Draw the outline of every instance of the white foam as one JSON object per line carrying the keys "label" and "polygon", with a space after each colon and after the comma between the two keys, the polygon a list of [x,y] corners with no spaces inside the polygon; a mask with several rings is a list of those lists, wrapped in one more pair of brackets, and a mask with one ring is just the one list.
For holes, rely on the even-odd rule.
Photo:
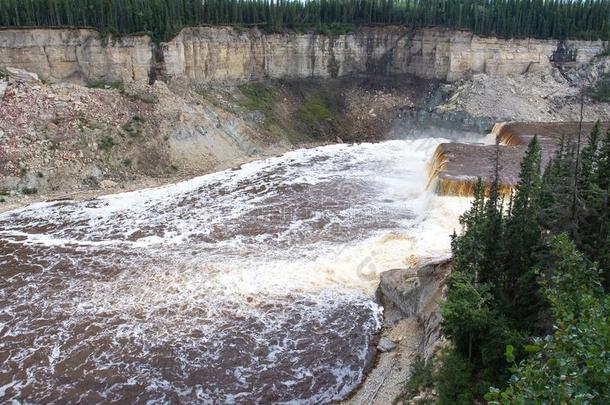
{"label": "white foam", "polygon": [[[39,267],[43,271],[10,277],[15,287],[2,298],[13,305],[6,310],[14,337],[30,334],[35,326],[25,304],[36,302],[42,309],[43,317],[64,319],[53,333],[44,332],[34,346],[10,355],[17,365],[43,350],[48,364],[30,370],[50,380],[62,361],[82,351],[105,345],[102,353],[91,352],[87,364],[97,370],[111,370],[125,379],[99,393],[108,401],[121,399],[120,394],[126,387],[146,384],[150,401],[162,401],[174,394],[186,401],[223,402],[255,401],[267,390],[278,390],[278,402],[282,404],[281,393],[307,380],[312,391],[292,404],[326,402],[344,397],[361,381],[364,362],[373,335],[381,326],[381,309],[373,299],[380,271],[408,266],[410,255],[434,256],[448,253],[449,237],[469,199],[433,196],[426,188],[427,178],[426,166],[437,145],[447,140],[431,138],[373,144],[337,145],[293,151],[282,156],[243,165],[240,169],[223,171],[168,186],[106,196],[87,202],[42,203],[0,215],[0,243],[26,247],[28,253],[0,255],[0,262]],[[186,377],[203,362],[210,367],[222,367],[228,353],[240,357],[227,371],[234,385],[213,384],[185,385],[182,379],[170,381],[151,360],[159,350],[171,351],[176,367]],[[350,355],[343,358],[324,343],[336,334],[345,339]],[[273,388],[258,380],[264,373],[281,366],[285,376]],[[97,331],[71,347],[64,345],[84,324]],[[318,350],[321,363],[301,364],[308,350]],[[251,352],[234,354],[234,338]],[[49,384],[45,390],[67,389]],[[30,383],[21,381],[6,390]],[[334,378],[335,384],[322,384]]]}

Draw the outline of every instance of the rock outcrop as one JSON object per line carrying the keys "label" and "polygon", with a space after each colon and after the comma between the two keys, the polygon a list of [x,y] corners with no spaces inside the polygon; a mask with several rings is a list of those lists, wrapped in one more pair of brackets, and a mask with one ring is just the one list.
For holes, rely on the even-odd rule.
{"label": "rock outcrop", "polygon": [[381,405],[392,403],[400,393],[413,363],[417,358],[430,359],[441,345],[441,319],[439,306],[445,291],[444,287],[451,268],[451,258],[445,257],[421,265],[413,269],[394,269],[381,274],[377,295],[384,307],[384,329],[378,345],[379,352],[375,366],[367,376],[363,384],[343,405],[358,405],[362,404]]}
{"label": "rock outcrop", "polygon": [[451,257],[445,257],[423,264],[414,270],[392,269],[381,274],[378,290],[378,295],[386,311],[386,322],[391,322],[403,318],[417,318],[421,325],[422,333],[419,353],[424,360],[430,358],[435,352],[436,344],[441,338],[441,318],[439,305],[444,293],[445,284],[451,269]]}
{"label": "rock outcrop", "polygon": [[36,73],[42,80],[50,82],[73,82],[77,83],[101,81],[110,82],[117,81],[128,82],[148,79],[152,58],[151,39],[146,35],[117,37],[102,37],[99,32],[92,29],[60,29],[34,28],[32,29],[0,29],[0,68],[7,67],[17,68]]}
{"label": "rock outcrop", "polygon": [[89,29],[0,29],[0,67],[14,67],[37,73],[45,81],[93,82],[98,80],[127,82],[157,78],[168,80],[186,80],[191,83],[202,84],[224,82],[241,82],[265,78],[327,78],[358,74],[391,75],[410,73],[422,78],[455,81],[473,73],[483,73],[500,76],[519,74],[555,63],[584,63],[609,46],[601,41],[566,41],[529,39],[513,40],[479,37],[467,31],[432,28],[413,29],[406,27],[364,27],[353,33],[342,35],[299,34],[295,33],[266,34],[256,29],[240,31],[227,27],[195,27],[183,29],[172,41],[155,45],[147,35],[132,35],[117,37],[102,37],[97,31]]}

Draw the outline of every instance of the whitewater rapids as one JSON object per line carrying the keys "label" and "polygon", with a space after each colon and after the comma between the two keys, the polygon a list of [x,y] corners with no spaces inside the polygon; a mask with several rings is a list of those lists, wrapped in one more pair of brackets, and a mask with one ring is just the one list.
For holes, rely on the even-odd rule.
{"label": "whitewater rapids", "polygon": [[427,164],[441,138],[427,138],[354,145],[335,145],[301,150],[160,188],[107,196],[83,202],[42,203],[0,215],[0,402],[67,403],[135,403],[326,403],[346,397],[363,379],[365,368],[372,358],[374,337],[381,327],[382,309],[373,299],[379,272],[406,265],[412,255],[434,256],[448,252],[450,235],[469,200],[461,198],[438,197],[427,191]]}

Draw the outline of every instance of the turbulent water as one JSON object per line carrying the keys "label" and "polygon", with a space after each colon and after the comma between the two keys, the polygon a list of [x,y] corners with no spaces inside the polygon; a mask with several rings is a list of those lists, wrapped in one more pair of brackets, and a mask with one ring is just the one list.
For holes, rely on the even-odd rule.
{"label": "turbulent water", "polygon": [[43,203],[0,215],[0,402],[66,403],[134,402],[231,403],[324,403],[343,398],[362,381],[364,369],[371,360],[372,342],[380,327],[382,309],[373,301],[378,272],[403,265],[412,253],[433,255],[448,248],[448,236],[463,205],[463,200],[435,197],[426,191],[426,165],[440,139],[421,139],[357,145],[338,145],[302,150],[161,188],[109,196],[84,202]]}

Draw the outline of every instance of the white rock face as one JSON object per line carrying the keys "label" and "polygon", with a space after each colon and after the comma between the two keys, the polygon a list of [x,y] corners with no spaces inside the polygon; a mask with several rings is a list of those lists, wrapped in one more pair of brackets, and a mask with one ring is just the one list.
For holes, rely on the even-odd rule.
{"label": "white rock face", "polygon": [[22,69],[18,69],[10,67],[7,67],[5,71],[6,71],[8,77],[19,81],[31,83],[39,82],[39,78],[37,74]]}
{"label": "white rock face", "polygon": [[0,30],[0,67],[12,67],[36,73],[43,81],[56,82],[67,81],[81,83],[99,80],[112,81],[129,81],[147,79],[150,68],[152,55],[150,38],[146,36],[127,36],[119,38],[108,37],[104,38],[95,30],[87,29],[44,29],[10,29]]}
{"label": "white rock face", "polygon": [[[150,72],[161,72],[161,78],[168,80],[186,80],[199,84],[218,82],[241,82],[265,78],[321,78],[336,77],[359,73],[384,75],[411,73],[423,78],[454,81],[474,72],[502,76],[519,74],[550,65],[550,59],[560,42],[554,40],[481,38],[467,31],[445,29],[396,27],[363,28],[353,33],[335,36],[312,34],[265,34],[258,30],[239,31],[226,27],[184,28],[172,41],[160,44],[159,52],[155,52],[155,46],[147,36],[101,37],[97,31],[86,29],[12,29],[0,30],[0,67],[10,66],[37,73],[43,81],[59,81],[92,82],[98,80],[127,82],[147,79]],[[576,53],[576,63],[585,63],[609,45],[600,41],[569,41],[564,44]]]}

